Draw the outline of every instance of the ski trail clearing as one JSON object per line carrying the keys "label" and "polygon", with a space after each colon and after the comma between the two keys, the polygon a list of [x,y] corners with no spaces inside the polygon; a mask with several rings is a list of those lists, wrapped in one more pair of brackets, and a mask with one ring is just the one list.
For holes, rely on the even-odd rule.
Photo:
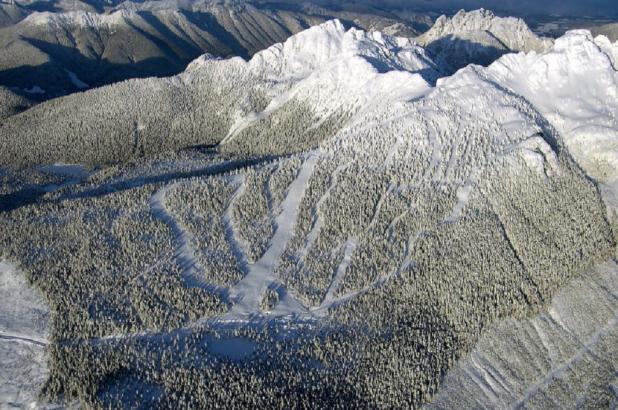
{"label": "ski trail clearing", "polygon": [[0,332],[0,340],[13,341],[19,343],[24,343],[44,347],[49,343],[46,339],[37,338],[34,336],[25,336],[6,333]]}
{"label": "ski trail clearing", "polygon": [[352,256],[357,246],[356,239],[352,238],[345,243],[343,258],[321,304],[317,310],[324,310],[333,304],[335,294],[339,288],[347,270],[351,262]]}
{"label": "ski trail clearing", "polygon": [[308,157],[303,164],[296,178],[290,186],[286,197],[280,206],[282,210],[275,220],[277,227],[267,250],[259,260],[252,264],[248,265],[248,273],[241,281],[230,290],[230,298],[235,302],[230,314],[237,317],[244,317],[260,312],[259,304],[268,286],[276,280],[274,270],[288,243],[293,236],[299,212],[299,206],[319,157],[315,154]]}
{"label": "ski trail clearing", "polygon": [[227,206],[223,214],[223,221],[225,228],[225,234],[231,250],[242,271],[246,274],[248,263],[247,252],[246,250],[248,247],[241,238],[233,221],[233,210],[236,200],[244,194],[246,186],[244,176],[237,177],[238,187],[229,199]]}

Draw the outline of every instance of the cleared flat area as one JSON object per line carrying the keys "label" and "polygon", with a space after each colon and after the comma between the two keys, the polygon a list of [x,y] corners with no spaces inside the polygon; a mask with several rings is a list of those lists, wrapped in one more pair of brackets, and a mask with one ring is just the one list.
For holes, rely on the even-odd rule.
{"label": "cleared flat area", "polygon": [[0,408],[26,408],[38,406],[38,394],[48,376],[48,371],[44,349],[47,343],[46,337],[49,318],[49,311],[40,295],[27,284],[23,275],[19,273],[17,267],[5,261],[0,261]]}

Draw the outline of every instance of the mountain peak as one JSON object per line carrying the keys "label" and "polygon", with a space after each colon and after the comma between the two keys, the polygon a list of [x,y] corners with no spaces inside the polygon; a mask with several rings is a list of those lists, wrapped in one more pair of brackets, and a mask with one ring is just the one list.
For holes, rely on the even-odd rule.
{"label": "mountain peak", "polygon": [[290,75],[310,71],[330,60],[335,56],[340,55],[344,47],[346,29],[340,20],[335,19],[310,28],[292,36],[282,43],[278,43],[258,53],[251,59],[250,64],[255,67],[270,67],[278,71],[283,71]]}
{"label": "mountain peak", "polygon": [[[342,65],[357,69],[361,66],[382,73],[394,70],[404,71],[412,73],[422,72],[430,83],[436,78],[440,70],[422,48],[406,38],[389,36],[378,32],[368,32],[354,28],[347,29],[340,20],[334,19],[308,29],[292,36],[282,43],[278,43],[255,54],[247,64],[251,70],[261,76],[278,82],[282,80],[303,78],[319,69],[329,70]],[[188,68],[192,70],[211,60],[210,57],[196,59]],[[342,72],[336,75],[347,75]]]}
{"label": "mountain peak", "polygon": [[437,61],[442,61],[449,65],[453,71],[471,64],[487,65],[494,61],[502,55],[510,52],[529,51],[541,52],[550,48],[552,44],[551,40],[539,37],[533,33],[522,19],[511,17],[499,17],[489,10],[481,9],[468,12],[461,10],[451,18],[444,15],[439,18],[430,30],[417,38],[418,43],[423,45],[435,56]]}
{"label": "mountain peak", "polygon": [[[431,90],[431,86],[442,72],[422,48],[408,39],[388,36],[378,32],[367,32],[353,28],[348,29],[338,20],[332,20],[299,33],[256,54],[249,62],[238,58],[216,60],[207,55],[194,61],[180,78],[183,83],[208,83],[231,88],[224,93],[227,100],[239,102],[225,126],[228,132],[220,144],[227,152],[248,152],[258,147],[256,138],[264,133],[276,140],[281,153],[286,153],[292,146],[297,149],[333,134],[332,127],[341,128],[360,111],[393,101],[405,101],[418,98]],[[290,132],[292,122],[298,131]],[[294,135],[294,141],[288,139],[287,135]],[[231,97],[231,93],[238,93],[238,98]]]}
{"label": "mountain peak", "polygon": [[511,54],[503,57],[490,66],[486,71],[493,81],[506,87],[523,96],[539,110],[563,137],[571,153],[588,174],[599,181],[607,182],[618,178],[618,149],[615,142],[615,131],[618,127],[616,116],[618,109],[618,73],[615,62],[618,55],[618,43],[612,45],[607,38],[602,36],[594,38],[588,30],[574,30],[557,39],[553,48],[544,53]]}
{"label": "mountain peak", "polygon": [[426,33],[420,36],[428,41],[449,34],[458,35],[466,32],[483,31],[488,31],[494,33],[509,33],[513,38],[523,34],[527,37],[535,36],[530,30],[526,23],[522,19],[513,17],[500,17],[495,15],[492,11],[481,8],[481,9],[470,11],[468,12],[462,9],[450,18],[444,15],[440,16],[432,28]]}
{"label": "mountain peak", "polygon": [[459,10],[451,19],[445,15],[440,16],[431,30],[439,30],[442,32],[451,32],[457,30],[468,30],[472,29],[476,30],[481,29],[489,29],[496,17],[492,11],[481,8],[481,9],[468,12],[463,9]]}

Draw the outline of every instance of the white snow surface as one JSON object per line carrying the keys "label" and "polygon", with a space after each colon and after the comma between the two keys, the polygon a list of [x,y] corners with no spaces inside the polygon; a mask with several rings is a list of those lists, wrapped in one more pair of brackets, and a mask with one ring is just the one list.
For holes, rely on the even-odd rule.
{"label": "white snow surface", "polygon": [[6,261],[0,261],[0,303],[2,307],[0,311],[0,334],[10,334],[23,336],[32,339],[41,343],[46,343],[47,326],[49,314],[48,309],[38,293],[30,287],[24,278],[18,271],[16,266]]}
{"label": "white snow surface", "polygon": [[618,178],[618,74],[615,63],[618,52],[618,43],[611,44],[606,37],[593,38],[588,30],[576,30],[567,33],[556,41],[552,49],[539,55],[535,52],[505,55],[490,66],[485,72],[490,80],[522,96],[532,103],[535,107],[563,137],[569,149],[581,166],[594,178],[601,182],[610,182]]}
{"label": "white snow surface", "polygon": [[0,408],[50,408],[51,406],[38,402],[38,393],[46,379],[48,373],[44,348],[47,343],[47,330],[49,318],[49,311],[40,295],[30,287],[15,265],[0,259]]}
{"label": "white snow surface", "polygon": [[367,32],[353,28],[347,30],[340,20],[335,19],[310,28],[291,37],[283,43],[276,44],[263,51],[258,53],[250,60],[249,65],[254,69],[275,80],[282,78],[302,78],[318,69],[330,65],[334,59],[358,56],[377,60],[389,69],[398,69],[412,72],[432,68],[433,64],[422,48],[416,45],[406,38],[387,36],[379,32]]}
{"label": "white snow surface", "polygon": [[73,85],[80,89],[84,89],[89,87],[89,85],[81,80],[75,73],[69,70],[65,69],[65,71],[69,77],[70,80]]}
{"label": "white snow surface", "polygon": [[37,85],[33,85],[32,87],[25,89],[24,88],[24,92],[31,94],[44,94],[47,92],[39,86]]}
{"label": "white snow surface", "polygon": [[[290,186],[287,195],[281,205],[281,212],[275,220],[277,226],[268,248],[259,260],[247,266],[248,274],[230,290],[230,296],[233,301],[233,308],[230,317],[247,317],[259,311],[258,307],[268,287],[276,282],[277,278],[274,272],[276,266],[288,243],[292,238],[298,216],[300,203],[308,186],[308,182],[319,159],[318,155],[311,155],[305,160],[297,177]],[[275,312],[280,315],[301,314],[306,312],[299,302],[293,299],[290,295],[283,299],[278,305]]]}
{"label": "white snow surface", "polygon": [[[304,31],[288,39],[285,43],[277,44],[256,55],[248,62],[250,69],[273,83],[284,81],[297,82],[296,86],[287,94],[308,97],[317,96],[318,101],[311,101],[320,104],[344,106],[355,99],[368,101],[378,96],[390,95],[395,99],[408,99],[423,93],[428,89],[426,78],[437,78],[438,71],[436,66],[421,47],[411,43],[408,39],[386,36],[378,32],[370,33],[355,29],[346,30],[339,20],[333,20]],[[426,73],[425,79],[418,73]]]}
{"label": "white snow surface", "polygon": [[48,173],[53,174],[60,175],[77,179],[84,179],[88,177],[89,173],[87,169],[83,165],[75,164],[67,164],[58,162],[58,163],[51,164],[38,167],[37,166],[37,170]]}

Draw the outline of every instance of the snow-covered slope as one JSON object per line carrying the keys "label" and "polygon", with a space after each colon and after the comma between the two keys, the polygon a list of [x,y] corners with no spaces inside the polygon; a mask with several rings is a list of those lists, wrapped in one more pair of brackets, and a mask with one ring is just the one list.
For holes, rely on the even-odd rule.
{"label": "snow-covered slope", "polygon": [[[258,53],[244,67],[251,77],[266,83],[268,88],[263,91],[269,103],[262,111],[238,117],[224,141],[227,145],[237,145],[233,140],[239,139],[242,146],[255,143],[242,133],[251,125],[258,125],[276,112],[286,110],[289,106],[306,107],[311,118],[302,122],[309,128],[314,128],[335,115],[342,115],[336,127],[341,127],[347,118],[370,104],[386,104],[390,101],[417,98],[429,91],[431,83],[439,77],[440,71],[423,49],[406,39],[386,36],[376,32],[368,33],[354,28],[347,30],[339,20],[333,20],[300,33],[285,42]],[[267,132],[272,132],[272,126],[268,126]],[[193,63],[188,70],[195,68]]]}
{"label": "snow-covered slope", "polygon": [[497,17],[491,11],[481,9],[469,12],[461,10],[451,18],[444,16],[439,17],[431,29],[417,38],[417,41],[435,55],[437,60],[446,62],[455,70],[466,66],[471,63],[485,65],[489,64],[502,55],[510,52],[525,51],[543,51],[551,47],[551,40],[537,37],[528,27],[522,19],[511,17]]}
{"label": "snow-covered slope", "polygon": [[533,104],[562,136],[573,155],[583,168],[593,177],[602,182],[610,182],[618,178],[618,65],[618,43],[611,44],[608,39],[601,36],[594,39],[588,31],[572,31],[557,40],[552,49],[545,53],[514,54],[505,56],[490,66],[486,72],[488,78],[500,85],[524,97]]}
{"label": "snow-covered slope", "polygon": [[616,401],[616,377],[615,370],[618,363],[618,266],[612,261],[596,268],[568,284],[553,298],[546,312],[525,320],[508,319],[490,326],[470,355],[458,363],[446,376],[443,385],[430,405],[426,409],[474,408],[479,409],[534,408],[569,408],[575,403],[582,408],[614,408]]}
{"label": "snow-covered slope", "polygon": [[126,10],[122,10],[107,14],[102,14],[84,11],[72,11],[63,13],[45,12],[35,12],[27,16],[22,23],[23,25],[42,26],[52,30],[57,29],[70,29],[78,27],[83,28],[92,28],[99,29],[103,27],[110,27],[122,25],[138,16],[137,13]]}
{"label": "snow-covered slope", "polygon": [[[421,48],[414,45],[407,39],[388,36],[377,32],[367,32],[353,28],[348,30],[339,20],[333,20],[308,29],[292,37],[284,43],[274,45],[267,50],[256,54],[249,63],[253,69],[264,73],[264,76],[291,78],[307,75],[318,68],[326,66],[334,60],[352,56],[359,56],[372,59],[384,66],[377,68],[413,71],[429,68],[432,63],[428,60],[418,60],[424,52]],[[351,72],[349,77],[354,77]]]}

